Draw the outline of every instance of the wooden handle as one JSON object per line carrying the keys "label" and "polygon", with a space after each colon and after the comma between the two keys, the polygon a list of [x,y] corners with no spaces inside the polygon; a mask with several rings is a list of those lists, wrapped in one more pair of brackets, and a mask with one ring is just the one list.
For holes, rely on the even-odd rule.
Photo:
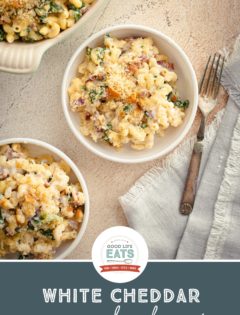
{"label": "wooden handle", "polygon": [[182,198],[180,209],[181,214],[185,215],[189,215],[192,211],[195,199],[197,182],[200,166],[202,154],[202,150],[203,146],[201,142],[197,142],[194,147],[188,172],[187,181],[186,179],[185,187]]}

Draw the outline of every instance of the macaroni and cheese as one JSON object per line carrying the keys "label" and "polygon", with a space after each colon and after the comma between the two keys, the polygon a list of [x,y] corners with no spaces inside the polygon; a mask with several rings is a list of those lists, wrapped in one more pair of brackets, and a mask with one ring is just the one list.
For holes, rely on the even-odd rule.
{"label": "macaroni and cheese", "polygon": [[47,259],[52,258],[57,248],[65,241],[75,239],[79,231],[84,214],[84,196],[79,183],[75,184],[71,183],[69,176],[70,168],[64,161],[56,162],[51,156],[47,155],[36,158],[30,157],[27,151],[19,144],[0,146],[0,257],[4,257],[9,254],[18,254],[18,259]]}
{"label": "macaroni and cheese", "polygon": [[94,0],[0,0],[0,41],[4,40],[10,43],[14,42],[16,40],[21,40],[27,42],[33,42],[48,38],[55,38],[60,32],[74,25],[88,9]]}
{"label": "macaroni and cheese", "polygon": [[182,124],[189,101],[180,99],[175,86],[177,75],[174,71],[174,65],[168,61],[168,57],[160,53],[159,49],[155,46],[151,38],[134,38],[118,39],[106,34],[103,47],[87,48],[85,60],[80,65],[78,69],[78,76],[72,80],[68,90],[71,110],[80,114],[80,130],[83,135],[91,137],[95,142],[102,140],[117,148],[129,143],[133,149],[139,150],[153,147],[155,134],[163,136],[166,129],[170,127],[177,127]]}

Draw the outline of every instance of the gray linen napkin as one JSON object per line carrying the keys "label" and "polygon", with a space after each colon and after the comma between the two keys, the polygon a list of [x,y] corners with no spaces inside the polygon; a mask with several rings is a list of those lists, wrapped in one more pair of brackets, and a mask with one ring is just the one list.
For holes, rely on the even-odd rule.
{"label": "gray linen napkin", "polygon": [[[208,240],[214,232],[212,225],[216,214],[216,207],[220,199],[225,199],[223,192],[227,189],[222,187],[226,174],[229,170],[229,165],[228,160],[233,159],[232,155],[236,154],[236,150],[232,150],[234,130],[237,133],[238,126],[236,125],[240,111],[240,89],[237,84],[240,84],[240,77],[235,77],[235,73],[240,73],[240,59],[232,63],[225,69],[222,83],[228,91],[230,97],[226,109],[224,116],[218,131],[217,136],[210,153],[209,158],[200,182],[196,198],[193,212],[190,217],[178,250],[177,259],[197,259],[208,258],[208,254],[205,258],[205,252],[210,250],[207,248]],[[233,189],[240,187],[240,173],[236,167],[233,172],[234,177],[239,178],[239,182],[230,179],[229,183]],[[230,209],[238,200],[238,206],[240,211],[240,198],[238,199],[229,195],[230,201],[224,205]],[[234,257],[239,259],[240,255],[240,251],[236,251]],[[228,211],[224,209],[225,215],[230,215]],[[233,255],[230,256],[222,258],[233,258]],[[240,231],[237,237],[240,238]],[[224,224],[222,224],[222,233],[223,229]],[[234,218],[235,223],[236,225],[236,218]],[[240,142],[237,144],[240,146]]]}
{"label": "gray linen napkin", "polygon": [[[218,118],[209,128],[207,135],[200,173],[200,178],[196,200],[193,213],[189,217],[181,216],[178,211],[190,158],[193,140],[187,141],[169,158],[169,164],[162,168],[154,168],[137,181],[133,187],[123,196],[118,199],[122,206],[130,226],[140,232],[145,238],[148,244],[151,259],[185,259],[240,258],[240,246],[235,246],[239,238],[240,217],[238,210],[240,203],[237,192],[240,182],[240,170],[232,166],[234,158],[237,152],[238,130],[239,126],[237,124],[240,106],[240,79],[238,75],[240,71],[240,58],[235,58],[224,70],[223,84],[229,92],[230,98],[215,140],[216,125],[220,122]],[[236,185],[235,190],[231,192],[232,185]]]}

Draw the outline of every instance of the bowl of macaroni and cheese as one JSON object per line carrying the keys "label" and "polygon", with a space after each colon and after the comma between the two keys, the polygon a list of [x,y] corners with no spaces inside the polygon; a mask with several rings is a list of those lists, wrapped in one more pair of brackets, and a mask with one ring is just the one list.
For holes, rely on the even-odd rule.
{"label": "bowl of macaroni and cheese", "polygon": [[77,167],[63,152],[49,144],[38,140],[21,138],[1,140],[0,142],[0,259],[62,259],[71,253],[79,243],[85,231],[89,214],[89,199],[87,187],[84,179],[81,173]]}
{"label": "bowl of macaroni and cheese", "polygon": [[109,0],[0,0],[0,70],[17,73],[27,73],[35,71],[38,67],[45,51],[52,46],[69,36],[74,32],[82,27],[84,23],[92,18],[94,21],[94,14],[103,9]]}
{"label": "bowl of macaroni and cheese", "polygon": [[188,58],[180,47],[170,38],[158,31],[147,27],[136,25],[120,25],[103,30],[94,35],[82,44],[75,53],[69,62],[64,77],[62,87],[62,102],[66,119],[73,133],[82,144],[94,153],[102,157],[116,162],[129,163],[145,162],[165,155],[175,148],[183,139],[191,127],[197,110],[198,90],[196,77],[192,66]]}

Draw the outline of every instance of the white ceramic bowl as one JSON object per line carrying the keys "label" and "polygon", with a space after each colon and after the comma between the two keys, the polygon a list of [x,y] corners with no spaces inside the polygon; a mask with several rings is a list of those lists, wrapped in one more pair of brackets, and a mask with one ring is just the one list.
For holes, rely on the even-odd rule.
{"label": "white ceramic bowl", "polygon": [[82,224],[76,239],[71,241],[65,242],[57,249],[54,259],[62,259],[69,255],[77,246],[80,242],[86,229],[89,217],[89,196],[87,187],[84,179],[81,173],[77,167],[69,157],[61,151],[55,147],[47,143],[42,141],[29,138],[10,138],[12,139],[0,140],[0,146],[5,144],[16,143],[22,143],[28,150],[31,156],[36,157],[43,154],[49,154],[54,157],[55,161],[63,160],[69,165],[71,169],[70,178],[72,182],[79,182],[82,188],[85,198],[84,216]]}
{"label": "white ceramic bowl", "polygon": [[[94,153],[106,159],[117,162],[128,163],[136,163],[149,161],[161,157],[165,155],[175,148],[183,139],[190,129],[196,114],[198,102],[198,86],[196,76],[192,66],[188,58],[182,49],[170,38],[157,30],[143,26],[137,25],[120,25],[105,29],[93,35],[80,46],[74,54],[68,64],[64,76],[62,86],[62,101],[64,113],[69,126],[76,137],[84,146]],[[88,46],[92,48],[103,44],[103,36],[108,33],[119,38],[123,38],[131,36],[149,37],[153,38],[155,45],[159,48],[161,52],[169,57],[170,61],[174,63],[176,72],[178,75],[177,88],[181,97],[190,101],[183,124],[176,128],[168,128],[164,137],[155,137],[155,143],[153,148],[140,151],[133,150],[129,147],[125,147],[118,151],[112,147],[100,142],[96,143],[89,138],[82,135],[79,129],[79,115],[70,110],[67,90],[72,78],[77,75],[77,70],[78,66],[82,61],[85,55],[85,51]]]}
{"label": "white ceramic bowl", "polygon": [[41,61],[43,55],[48,49],[56,44],[61,41],[65,39],[78,30],[80,30],[83,25],[87,21],[91,19],[95,22],[95,13],[98,11],[103,11],[109,0],[97,0],[92,5],[88,12],[82,16],[80,20],[70,28],[62,32],[56,37],[52,39],[46,39],[35,43],[31,43],[15,42],[11,44],[4,42],[0,42],[0,71],[3,71],[15,73],[30,73],[36,71]]}

